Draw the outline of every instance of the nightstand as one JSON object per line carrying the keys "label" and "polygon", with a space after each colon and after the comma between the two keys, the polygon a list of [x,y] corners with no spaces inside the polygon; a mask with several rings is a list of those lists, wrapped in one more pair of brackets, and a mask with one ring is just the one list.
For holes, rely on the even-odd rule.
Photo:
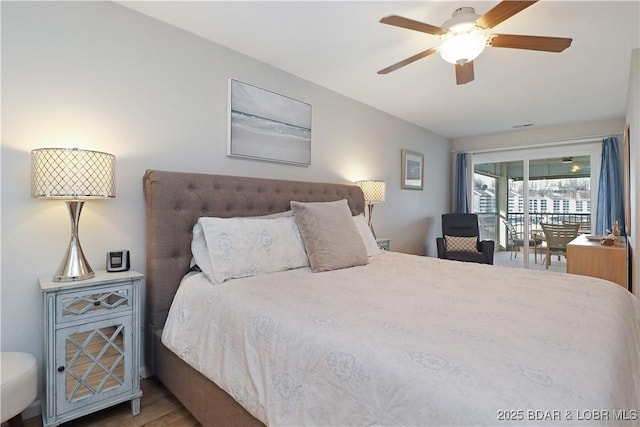
{"label": "nightstand", "polygon": [[53,282],[51,275],[40,277],[39,281],[44,297],[44,329],[45,387],[42,402],[43,427],[54,426],[125,401],[131,401],[132,414],[137,415],[140,410],[140,379],[139,375],[141,354],[140,341],[140,284],[144,276],[134,271],[110,273],[98,270],[94,278],[72,282]]}
{"label": "nightstand", "polygon": [[390,250],[390,239],[382,238],[378,238],[377,237],[376,242],[379,248],[383,250],[388,251]]}

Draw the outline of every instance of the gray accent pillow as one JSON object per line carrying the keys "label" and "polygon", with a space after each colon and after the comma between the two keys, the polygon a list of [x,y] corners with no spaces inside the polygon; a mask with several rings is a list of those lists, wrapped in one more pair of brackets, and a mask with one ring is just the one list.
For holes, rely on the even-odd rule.
{"label": "gray accent pillow", "polygon": [[333,202],[311,202],[307,203],[292,201],[291,206],[294,216],[302,237],[312,271],[317,272],[332,270],[367,264],[368,260],[366,248],[354,222],[346,199]]}

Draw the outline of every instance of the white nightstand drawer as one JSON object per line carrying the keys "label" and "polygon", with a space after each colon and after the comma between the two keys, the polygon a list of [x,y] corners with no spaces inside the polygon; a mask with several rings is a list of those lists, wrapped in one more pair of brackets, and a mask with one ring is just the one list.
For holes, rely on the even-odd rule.
{"label": "white nightstand drawer", "polygon": [[127,284],[95,287],[74,292],[62,292],[56,295],[56,322],[61,323],[83,319],[88,319],[107,314],[118,313],[132,310],[132,286],[129,281]]}

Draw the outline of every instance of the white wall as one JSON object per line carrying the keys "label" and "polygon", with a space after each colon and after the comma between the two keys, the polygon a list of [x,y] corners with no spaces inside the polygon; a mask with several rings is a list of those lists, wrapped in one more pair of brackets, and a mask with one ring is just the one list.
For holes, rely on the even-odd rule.
{"label": "white wall", "polygon": [[630,173],[631,231],[629,241],[631,249],[631,261],[632,281],[633,291],[636,295],[640,295],[639,289],[640,285],[640,249],[638,243],[640,240],[640,216],[638,213],[640,210],[640,49],[634,49],[632,53],[632,58],[630,72],[626,117],[626,122],[630,130]]}
{"label": "white wall", "polygon": [[[30,150],[43,147],[77,147],[109,152],[117,156],[117,197],[113,200],[86,202],[79,231],[85,254],[95,270],[104,268],[106,250],[122,248],[131,249],[133,270],[145,271],[145,214],[141,180],[146,168],[342,183],[368,178],[387,179],[387,202],[374,208],[374,223],[379,236],[391,238],[392,250],[435,256],[435,238],[439,233],[439,216],[447,210],[450,142],[445,138],[395,118],[299,78],[110,2],[2,2],[2,200],[1,351],[27,351],[37,356],[42,367],[43,310],[37,276],[53,274],[61,260],[69,240],[70,225],[64,202],[30,199]],[[312,166],[304,167],[226,157],[227,84],[230,77],[304,101],[313,105],[312,144]],[[407,148],[425,154],[425,191],[400,190],[400,148]]]}

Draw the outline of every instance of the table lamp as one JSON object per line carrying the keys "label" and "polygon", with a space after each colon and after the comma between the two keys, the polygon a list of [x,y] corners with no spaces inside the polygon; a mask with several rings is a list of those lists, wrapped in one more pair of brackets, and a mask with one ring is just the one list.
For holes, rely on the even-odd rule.
{"label": "table lamp", "polygon": [[79,241],[78,230],[81,211],[86,199],[115,198],[115,156],[106,153],[75,148],[43,148],[31,151],[32,162],[31,177],[31,194],[34,198],[57,199],[65,200],[71,218],[71,239],[65,256],[53,277],[53,281],[60,282],[68,282],[93,278],[95,274],[84,255]]}
{"label": "table lamp", "polygon": [[376,236],[372,223],[372,212],[374,204],[383,203],[385,202],[385,188],[386,184],[385,181],[377,180],[362,180],[355,183],[363,190],[365,202],[367,204],[368,212],[368,225],[374,237]]}

